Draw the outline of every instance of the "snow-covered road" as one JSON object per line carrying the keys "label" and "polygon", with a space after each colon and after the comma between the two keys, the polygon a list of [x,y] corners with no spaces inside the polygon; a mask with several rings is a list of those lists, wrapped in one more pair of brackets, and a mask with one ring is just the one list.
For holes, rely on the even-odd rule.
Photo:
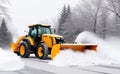
{"label": "snow-covered road", "polygon": [[52,65],[50,65],[47,63],[51,60],[47,59],[49,60],[41,60],[37,58],[33,57],[29,58],[22,59],[22,60],[25,64],[25,68],[21,70],[9,72],[0,72],[0,74],[119,74],[120,72],[120,65],[111,65],[107,66],[103,65],[95,66],[74,66],[64,67],[60,67]]}

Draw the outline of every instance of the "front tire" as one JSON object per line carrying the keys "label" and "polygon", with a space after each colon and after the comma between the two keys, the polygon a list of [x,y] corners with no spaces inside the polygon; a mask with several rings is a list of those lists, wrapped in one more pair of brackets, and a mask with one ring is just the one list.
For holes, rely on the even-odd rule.
{"label": "front tire", "polygon": [[23,42],[20,44],[19,51],[19,55],[24,58],[28,58],[30,54],[29,46],[28,46],[27,42]]}
{"label": "front tire", "polygon": [[39,43],[41,44],[38,44],[36,51],[35,49],[35,54],[38,58],[43,59],[49,58],[48,57],[48,52],[49,54],[48,47],[43,43]]}

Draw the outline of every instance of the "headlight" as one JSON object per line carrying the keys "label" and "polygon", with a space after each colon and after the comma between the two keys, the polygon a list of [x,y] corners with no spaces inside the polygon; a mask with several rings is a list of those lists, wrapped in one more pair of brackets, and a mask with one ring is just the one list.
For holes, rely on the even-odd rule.
{"label": "headlight", "polygon": [[56,39],[60,40],[61,38],[60,37],[56,37]]}
{"label": "headlight", "polygon": [[56,39],[61,40],[63,38],[59,37],[56,37]]}

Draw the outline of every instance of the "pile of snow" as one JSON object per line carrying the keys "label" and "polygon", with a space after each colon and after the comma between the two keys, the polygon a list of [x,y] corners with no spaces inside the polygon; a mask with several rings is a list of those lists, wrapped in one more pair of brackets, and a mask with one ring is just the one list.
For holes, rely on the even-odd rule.
{"label": "pile of snow", "polygon": [[111,58],[105,57],[101,55],[100,55],[94,51],[88,50],[87,49],[84,53],[82,52],[78,52],[80,51],[75,52],[70,49],[62,51],[61,50],[60,54],[55,57],[54,60],[49,62],[49,64],[55,65],[58,66],[63,66],[78,65],[82,66],[93,65],[107,65],[115,63],[118,64],[117,62],[112,60]]}
{"label": "pile of snow", "polygon": [[19,70],[23,68],[24,68],[24,64],[21,60],[20,57],[17,56],[17,55],[10,51],[4,51],[4,50],[0,48],[0,71],[12,71]]}
{"label": "pile of snow", "polygon": [[84,52],[78,52],[80,51],[75,52],[70,49],[66,50],[62,50],[54,59],[55,60],[53,60],[48,63],[54,65],[59,66],[63,66],[78,65],[82,66],[93,65],[103,65],[116,64],[120,64],[120,53],[119,55],[120,50],[120,46],[117,44],[111,43],[107,41],[105,41],[100,38],[96,35],[90,32],[86,31],[87,32],[84,32],[78,35],[78,36],[75,41],[75,42],[79,43],[83,43],[96,44],[98,45],[97,50],[97,52],[89,50],[87,50]]}

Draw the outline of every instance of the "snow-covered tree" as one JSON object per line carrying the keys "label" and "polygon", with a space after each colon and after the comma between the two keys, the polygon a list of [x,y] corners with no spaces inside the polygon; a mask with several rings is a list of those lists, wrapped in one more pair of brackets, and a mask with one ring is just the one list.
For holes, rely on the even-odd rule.
{"label": "snow-covered tree", "polygon": [[71,33],[70,33],[72,30],[72,25],[69,23],[71,18],[71,9],[70,5],[66,6],[65,4],[60,15],[59,21],[58,32],[57,30],[58,34],[59,34],[63,36],[64,36],[64,37],[67,42],[70,41],[68,37],[72,36],[71,35]]}
{"label": "snow-covered tree", "polygon": [[6,5],[7,4],[9,3],[8,0],[0,0],[0,47],[5,48],[9,48],[10,44],[12,41],[12,35],[10,29],[11,24],[10,21],[11,21],[10,18],[8,9]]}

